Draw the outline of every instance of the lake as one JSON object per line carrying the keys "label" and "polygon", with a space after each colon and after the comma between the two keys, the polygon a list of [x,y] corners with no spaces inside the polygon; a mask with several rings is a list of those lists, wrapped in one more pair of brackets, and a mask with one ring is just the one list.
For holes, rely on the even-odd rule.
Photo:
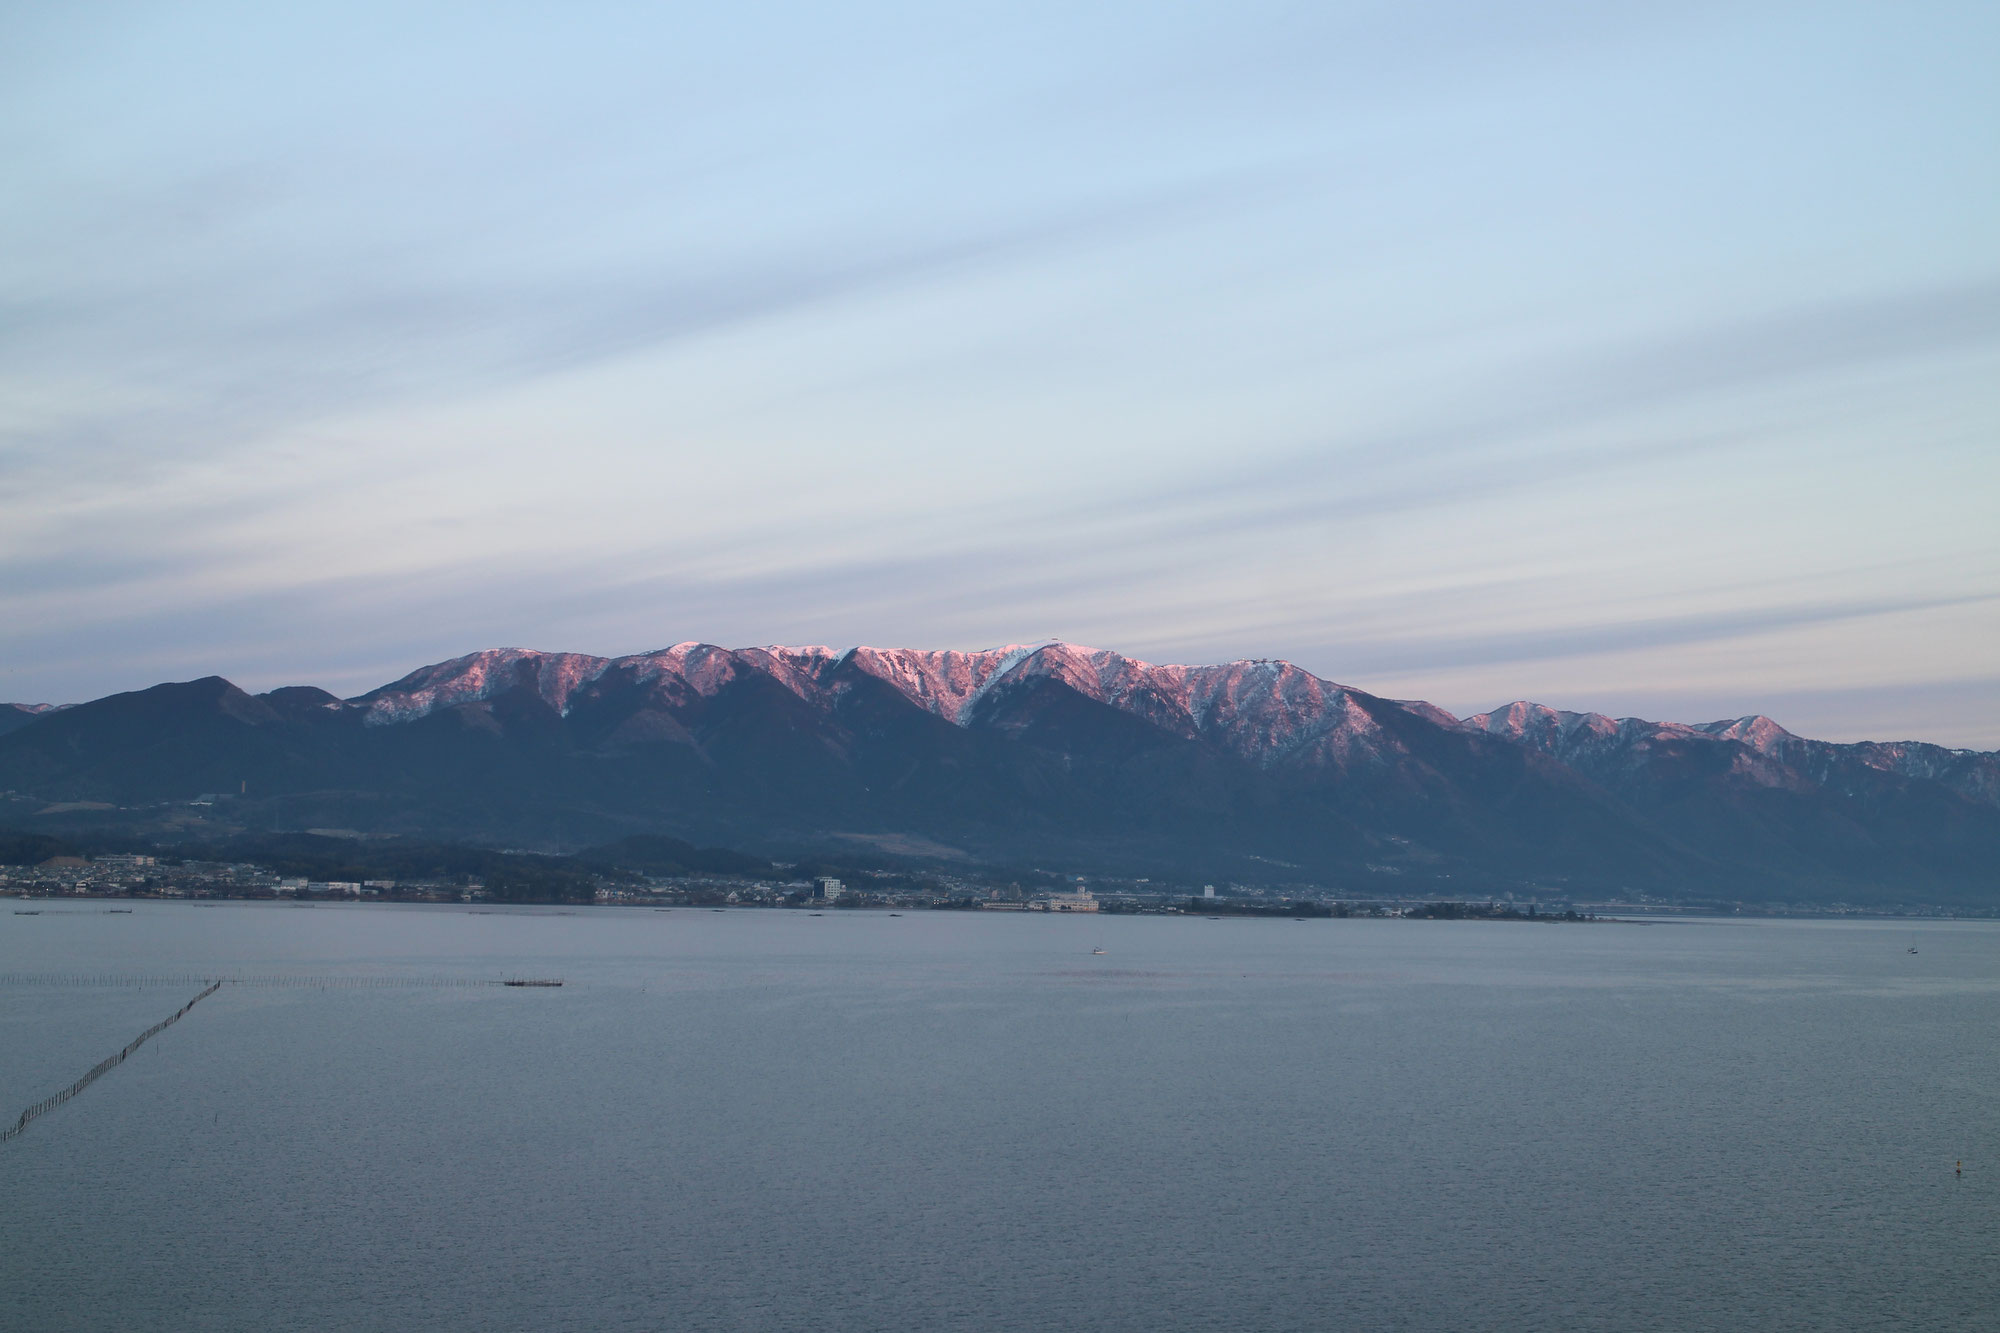
{"label": "lake", "polygon": [[2000,922],[1706,921],[1590,925],[853,912],[137,904],[129,916],[51,899],[36,917],[1,912],[0,1122],[65,1085],[192,997],[199,984],[53,985],[48,976],[444,979],[561,976],[563,988],[228,986],[0,1151],[0,1326],[10,1329],[1681,1329],[1992,1328],[2000,1302]]}

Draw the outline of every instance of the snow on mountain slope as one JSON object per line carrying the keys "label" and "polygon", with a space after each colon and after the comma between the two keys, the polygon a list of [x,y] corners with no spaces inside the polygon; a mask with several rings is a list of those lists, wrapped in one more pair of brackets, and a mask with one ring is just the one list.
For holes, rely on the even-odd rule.
{"label": "snow on mountain slope", "polygon": [[26,726],[46,715],[61,711],[71,705],[0,703],[0,736]]}
{"label": "snow on mountain slope", "polygon": [[527,684],[554,710],[566,715],[580,692],[616,671],[636,684],[710,697],[748,670],[770,675],[806,698],[817,690],[817,676],[836,655],[827,648],[786,648],[731,650],[695,642],[683,642],[662,650],[613,658],[509,648],[483,651],[424,668],[348,702],[367,709],[371,726],[413,721],[441,709],[486,701],[509,689]]}
{"label": "snow on mountain slope", "polygon": [[1281,661],[1245,661],[1209,666],[1155,665],[1110,651],[1057,642],[1031,646],[1019,645],[974,653],[855,649],[851,657],[856,666],[896,686],[903,694],[939,716],[969,726],[981,701],[1000,690],[1025,686],[1038,679],[1053,679],[1100,703],[1137,715],[1173,734],[1203,738],[1267,766],[1310,756],[1344,761],[1366,746],[1360,742],[1379,733],[1379,724],[1356,702],[1353,692]]}
{"label": "snow on mountain slope", "polygon": [[1350,755],[1357,739],[1380,729],[1351,691],[1283,662],[1249,661],[1209,666],[1156,666],[1118,653],[1058,642],[967,652],[858,647],[842,653],[823,646],[730,649],[690,642],[657,651],[614,658],[513,649],[487,650],[423,668],[354,700],[374,726],[411,721],[441,709],[488,700],[506,690],[526,685],[556,711],[566,713],[579,691],[617,674],[656,689],[709,697],[747,671],[769,676],[809,703],[826,707],[836,668],[846,665],[888,683],[911,702],[958,726],[970,725],[981,702],[998,689],[1024,686],[1040,678],[1054,679],[1091,699],[1140,716],[1173,734],[1202,737],[1267,765],[1314,752],[1324,759]]}
{"label": "snow on mountain slope", "polygon": [[1201,739],[1263,766],[1343,767],[1391,762],[1402,748],[1380,722],[1383,707],[1398,708],[1433,725],[1499,737],[1560,760],[1597,781],[1622,787],[1676,758],[1712,753],[1733,779],[1764,788],[1859,790],[1869,772],[1935,781],[1970,799],[2000,806],[2000,755],[1911,742],[1836,744],[1798,737],[1763,715],[1690,726],[1559,710],[1522,700],[1461,721],[1427,703],[1380,700],[1278,660],[1249,660],[1204,666],[1156,665],[1109,651],[1060,642],[1016,644],[980,651],[774,646],[739,649],[687,641],[662,650],[613,658],[513,649],[487,650],[426,667],[354,700],[372,726],[405,722],[525,686],[564,715],[582,691],[602,689],[617,678],[642,687],[664,707],[714,695],[749,674],[766,676],[815,708],[832,709],[847,668],[884,681],[912,703],[959,727],[976,726],[982,706],[1000,693],[1052,679],[1098,702],[1145,719],[1171,734]]}
{"label": "snow on mountain slope", "polygon": [[1833,743],[1799,737],[1762,714],[1694,725],[1561,711],[1519,700],[1503,708],[1464,719],[1463,726],[1503,737],[1550,755],[1615,788],[1661,756],[1674,751],[1697,753],[1707,747],[1725,747],[1729,774],[1761,786],[1799,790],[1816,785],[1854,793],[1868,781],[1867,772],[1938,782],[1960,795],[1989,805],[2000,805],[2000,754],[1955,749],[1918,742]]}
{"label": "snow on mountain slope", "polygon": [[975,652],[896,649],[884,650],[864,646],[853,649],[845,656],[856,668],[889,683],[914,702],[946,720],[962,726],[968,722],[971,710],[988,687],[1040,650],[1034,646],[1010,645],[1000,648]]}
{"label": "snow on mountain slope", "polygon": [[412,721],[444,708],[485,700],[521,684],[529,684],[551,707],[564,712],[577,687],[600,676],[610,663],[607,659],[567,653],[547,653],[512,648],[483,651],[422,668],[390,684],[348,702],[368,710],[366,721],[374,726]]}
{"label": "snow on mountain slope", "polygon": [[607,663],[606,672],[615,670],[626,673],[637,683],[676,686],[697,696],[712,697],[745,672],[759,670],[782,678],[798,669],[794,663],[780,662],[774,668],[745,653],[691,641],[677,644],[664,650],[612,659]]}
{"label": "snow on mountain slope", "polygon": [[[1517,701],[1501,709],[1467,718],[1463,726],[1497,735],[1556,758],[1614,790],[1628,791],[1634,783],[1648,781],[1665,762],[1695,744],[1703,754],[1719,739],[1691,726],[1552,709],[1525,701]],[[1726,754],[1730,774],[1757,787],[1798,788],[1805,784],[1781,761],[1745,747],[1733,747]]]}
{"label": "snow on mountain slope", "polygon": [[736,656],[748,662],[761,665],[762,669],[803,698],[812,698],[817,692],[820,682],[844,654],[827,646],[815,645],[803,647],[772,646],[763,648],[737,650]]}
{"label": "snow on mountain slope", "polygon": [[1168,669],[1181,674],[1188,705],[1205,735],[1269,765],[1281,761],[1346,763],[1357,758],[1378,756],[1384,739],[1378,721],[1361,705],[1356,691],[1323,680],[1286,662],[1252,661],[1205,667]]}

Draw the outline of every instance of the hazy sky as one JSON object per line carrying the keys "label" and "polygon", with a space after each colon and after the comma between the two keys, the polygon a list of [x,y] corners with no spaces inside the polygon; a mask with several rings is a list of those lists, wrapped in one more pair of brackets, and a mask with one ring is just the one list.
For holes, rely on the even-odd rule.
{"label": "hazy sky", "polygon": [[0,698],[65,701],[197,674],[360,692],[422,663],[501,644],[619,654],[688,640],[972,647],[1055,636],[1168,662],[1283,656],[1334,680],[1467,712],[1516,698],[1691,721],[1764,710],[1806,734],[2000,744],[2000,7],[1981,3],[1437,3],[924,5],[80,3],[0,10]]}

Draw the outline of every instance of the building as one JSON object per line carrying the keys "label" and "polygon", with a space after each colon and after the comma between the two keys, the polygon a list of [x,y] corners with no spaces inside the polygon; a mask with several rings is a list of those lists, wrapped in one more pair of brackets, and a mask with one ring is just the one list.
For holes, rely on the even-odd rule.
{"label": "building", "polygon": [[94,857],[94,865],[111,869],[138,869],[155,867],[157,863],[155,856],[119,854]]}
{"label": "building", "polygon": [[1031,905],[1033,910],[1076,913],[1095,913],[1101,911],[1098,902],[1087,889],[1079,888],[1074,893],[1053,893],[1037,899]]}
{"label": "building", "polygon": [[838,899],[844,890],[840,879],[831,877],[817,877],[813,880],[812,899],[831,902]]}

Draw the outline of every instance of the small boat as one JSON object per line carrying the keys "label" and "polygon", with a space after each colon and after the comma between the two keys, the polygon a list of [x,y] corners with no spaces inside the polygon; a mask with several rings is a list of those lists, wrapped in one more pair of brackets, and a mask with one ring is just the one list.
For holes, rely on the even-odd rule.
{"label": "small boat", "polygon": [[132,914],[133,909],[106,909],[105,914]]}
{"label": "small boat", "polygon": [[1907,951],[1908,953],[1913,955],[1918,953],[1918,949],[1914,946],[1911,946]]}
{"label": "small boat", "polygon": [[1091,951],[1093,956],[1102,956],[1106,954],[1106,950],[1102,948],[1095,948]]}
{"label": "small boat", "polygon": [[42,914],[39,909],[33,910],[17,910],[12,914],[24,916],[33,916]]}
{"label": "small boat", "polygon": [[560,979],[505,979],[502,984],[509,987],[560,987],[565,983]]}
{"label": "small boat", "polygon": [[899,917],[903,914],[893,912],[887,915],[894,917]]}
{"label": "small boat", "polygon": [[819,917],[823,916],[823,913],[817,912],[813,912],[808,915],[814,917]]}

